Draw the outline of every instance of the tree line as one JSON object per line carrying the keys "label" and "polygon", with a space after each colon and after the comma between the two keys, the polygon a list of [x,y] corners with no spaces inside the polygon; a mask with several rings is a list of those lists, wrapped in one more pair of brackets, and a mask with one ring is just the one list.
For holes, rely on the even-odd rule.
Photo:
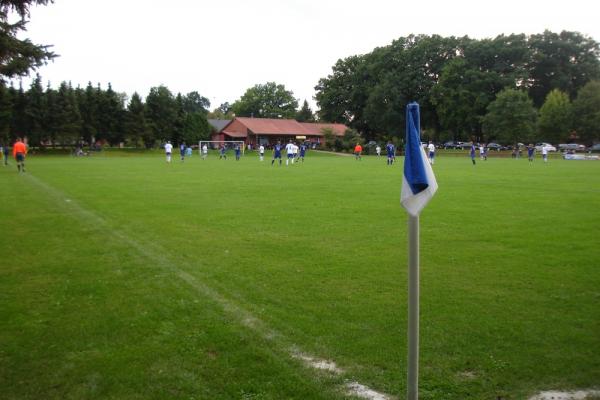
{"label": "tree line", "polygon": [[211,130],[207,120],[209,101],[197,92],[175,95],[165,86],[152,87],[144,102],[139,94],[134,93],[129,100],[126,95],[114,91],[109,83],[106,90],[99,85],[93,86],[90,81],[86,88],[73,88],[68,82],[62,82],[57,90],[48,85],[44,90],[39,74],[26,92],[22,87],[16,88],[0,83],[0,137],[5,141],[21,136],[26,136],[30,145],[73,145],[81,142],[89,144],[106,143],[113,145],[124,143],[130,146],[145,146],[150,147],[167,140],[177,143],[185,142],[192,143],[208,139]]}
{"label": "tree line", "polygon": [[427,138],[438,141],[453,140],[499,141],[509,143],[542,140],[557,142],[576,138],[589,143],[600,140],[600,51],[598,42],[579,33],[564,31],[558,34],[546,30],[544,33],[527,36],[523,34],[501,35],[492,39],[477,40],[466,37],[447,37],[422,35],[401,37],[388,46],[377,48],[368,54],[352,56],[338,60],[327,77],[320,79],[315,89],[320,119],[343,123],[359,131],[368,139],[384,137],[401,137],[404,132],[405,105],[414,100],[420,104],[423,132]]}

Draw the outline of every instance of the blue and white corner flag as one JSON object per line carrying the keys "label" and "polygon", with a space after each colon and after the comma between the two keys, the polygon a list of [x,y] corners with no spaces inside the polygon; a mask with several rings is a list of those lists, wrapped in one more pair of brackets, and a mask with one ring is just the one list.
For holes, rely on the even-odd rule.
{"label": "blue and white corner flag", "polygon": [[431,166],[428,160],[420,140],[420,120],[419,105],[415,102],[407,104],[406,115],[406,139],[404,169],[403,180],[401,192],[401,204],[411,216],[418,216],[437,190],[438,186]]}

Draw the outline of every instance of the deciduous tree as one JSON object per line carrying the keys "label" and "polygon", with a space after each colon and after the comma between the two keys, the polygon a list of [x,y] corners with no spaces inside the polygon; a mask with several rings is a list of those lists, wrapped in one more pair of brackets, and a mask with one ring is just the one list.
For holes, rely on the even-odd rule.
{"label": "deciduous tree", "polygon": [[527,141],[531,139],[535,131],[537,114],[532,101],[524,91],[512,89],[505,89],[498,94],[496,98],[488,107],[488,111],[483,120],[483,127],[488,139],[492,139],[507,143],[515,143]]}
{"label": "deciduous tree", "polygon": [[536,141],[554,143],[564,142],[568,137],[569,133],[572,128],[572,105],[568,95],[558,89],[554,89],[547,95],[546,100],[540,110],[539,115],[538,127],[539,133],[538,137]]}
{"label": "deciduous tree", "polygon": [[577,97],[573,102],[573,107],[574,123],[577,134],[581,140],[587,144],[591,144],[600,141],[600,81],[592,81],[587,84],[578,92]]}
{"label": "deciduous tree", "polygon": [[274,82],[268,82],[265,84],[258,84],[251,88],[247,89],[243,96],[232,105],[232,110],[236,116],[251,117],[251,116],[263,118],[277,118],[280,116],[283,118],[294,118],[298,107],[298,101],[293,97],[293,92],[286,90],[284,85],[278,84]]}

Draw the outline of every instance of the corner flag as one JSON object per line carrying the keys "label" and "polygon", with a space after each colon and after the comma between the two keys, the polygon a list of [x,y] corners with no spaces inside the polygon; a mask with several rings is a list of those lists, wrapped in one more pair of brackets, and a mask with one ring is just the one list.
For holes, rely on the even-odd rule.
{"label": "corner flag", "polygon": [[430,164],[420,141],[420,124],[419,105],[414,102],[407,105],[406,114],[406,139],[404,169],[403,180],[401,194],[401,204],[410,215],[417,216],[433,196],[437,189],[437,183]]}
{"label": "corner flag", "polygon": [[406,114],[406,141],[403,180],[401,194],[401,204],[409,214],[408,219],[408,326],[407,400],[418,400],[419,338],[419,214],[437,190],[437,182],[420,141],[420,126],[419,105],[413,102],[407,105]]}

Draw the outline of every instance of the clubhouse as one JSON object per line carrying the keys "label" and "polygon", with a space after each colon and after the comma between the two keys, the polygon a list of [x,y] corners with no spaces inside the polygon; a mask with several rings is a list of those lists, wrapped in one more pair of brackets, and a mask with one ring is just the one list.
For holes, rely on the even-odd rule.
{"label": "clubhouse", "polygon": [[343,124],[329,123],[302,123],[292,119],[278,119],[256,118],[237,117],[231,120],[208,120],[213,128],[213,133],[210,140],[217,141],[244,141],[246,145],[256,146],[262,144],[266,146],[274,145],[278,140],[285,144],[290,140],[297,142],[308,142],[317,144],[324,141],[324,133],[328,128],[337,136],[343,136],[345,132],[348,128]]}

